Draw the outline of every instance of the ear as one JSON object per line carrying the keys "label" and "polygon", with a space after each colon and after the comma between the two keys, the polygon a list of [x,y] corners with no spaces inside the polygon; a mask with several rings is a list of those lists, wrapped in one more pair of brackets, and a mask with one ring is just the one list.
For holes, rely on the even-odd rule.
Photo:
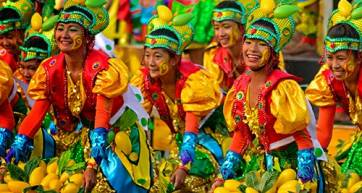
{"label": "ear", "polygon": [[175,56],[170,58],[170,64],[173,66],[175,66],[180,63],[181,59],[181,56],[179,55],[175,55]]}

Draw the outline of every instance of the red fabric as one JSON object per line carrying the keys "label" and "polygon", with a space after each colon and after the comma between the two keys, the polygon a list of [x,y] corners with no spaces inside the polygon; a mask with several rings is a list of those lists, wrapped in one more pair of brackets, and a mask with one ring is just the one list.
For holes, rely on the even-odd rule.
{"label": "red fabric", "polygon": [[185,121],[185,131],[187,132],[191,132],[195,134],[198,134],[199,130],[198,130],[201,117],[200,119],[200,117],[195,115],[194,113],[190,112],[186,112]]}
{"label": "red fabric", "polygon": [[33,138],[41,126],[44,117],[48,111],[51,105],[49,101],[47,100],[37,100],[31,110],[20,125],[18,133],[21,134],[28,136],[29,138]]}
{"label": "red fabric", "polygon": [[13,55],[6,51],[6,49],[1,49],[0,52],[0,59],[2,60],[9,65],[12,70],[12,72],[15,72],[18,67],[18,64],[16,59]]}
{"label": "red fabric", "polygon": [[14,118],[12,109],[10,103],[6,100],[0,105],[0,126],[1,128],[5,128],[11,131],[12,131],[15,126],[15,120]]}
{"label": "red fabric", "polygon": [[213,59],[213,62],[216,63],[219,67],[224,73],[224,80],[223,80],[225,85],[222,86],[224,86],[228,89],[231,88],[232,85],[234,81],[233,72],[232,74],[233,68],[233,63],[231,54],[227,48],[219,47],[217,50]]}
{"label": "red fabric", "polygon": [[[64,70],[64,54],[60,53],[59,55],[54,56],[46,61],[42,64],[46,72],[47,78],[47,96],[49,96],[49,100],[53,107],[56,114],[56,119],[59,121],[57,125],[60,129],[70,131],[74,129],[75,117],[73,117],[68,107],[67,86],[67,81]],[[82,73],[83,83],[87,97],[81,113],[81,119],[85,118],[89,121],[94,121],[95,117],[95,113],[96,101],[97,96],[92,91],[95,81],[96,76],[100,71],[108,69],[108,57],[102,52],[94,50],[89,51]]]}
{"label": "red fabric", "polygon": [[305,36],[304,37],[303,36],[301,40],[304,44],[305,43],[309,44],[313,46],[316,44],[316,38],[308,37],[309,36]]}
{"label": "red fabric", "polygon": [[328,106],[324,107],[320,107],[319,109],[319,113],[317,125],[317,137],[323,148],[327,148],[331,140],[332,136],[334,122],[334,118],[336,109],[336,106]]}
{"label": "red fabric", "polygon": [[98,95],[96,105],[95,126],[93,127],[98,128],[100,127],[108,129],[109,127],[109,121],[111,117],[112,106],[112,102],[113,100],[101,95]]}
{"label": "red fabric", "polygon": [[[274,70],[268,78],[266,82],[269,82],[263,88],[261,95],[261,98],[258,105],[263,108],[258,108],[259,125],[265,125],[265,131],[261,133],[259,141],[263,146],[266,151],[269,151],[270,144],[278,141],[288,137],[294,135],[294,134],[285,135],[276,133],[273,127],[276,119],[270,112],[271,95],[271,91],[276,88],[279,82],[286,79],[291,79],[298,80],[298,78],[294,76],[279,70]],[[242,93],[242,96],[240,100],[234,100],[232,112],[233,116],[235,119],[237,129],[244,130],[249,130],[249,128],[242,120],[245,114],[244,110],[244,104],[246,103],[246,99],[247,89],[251,78],[250,77],[248,72],[241,74],[234,84],[237,93]],[[251,141],[251,138],[246,139]]]}
{"label": "red fabric", "polygon": [[252,141],[252,137],[250,131],[249,132],[247,128],[243,129],[236,129],[233,133],[232,141],[229,149],[234,152],[241,154],[243,154],[245,151],[247,147],[251,142]]}
{"label": "red fabric", "polygon": [[311,137],[306,129],[303,130],[299,131],[298,131],[293,134],[293,138],[294,137],[297,144],[299,150],[308,149],[313,148],[313,144],[311,138]]}

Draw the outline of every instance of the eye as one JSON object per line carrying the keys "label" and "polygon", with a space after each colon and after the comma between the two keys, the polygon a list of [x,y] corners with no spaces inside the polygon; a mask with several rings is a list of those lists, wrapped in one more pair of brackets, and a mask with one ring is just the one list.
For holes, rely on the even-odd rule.
{"label": "eye", "polygon": [[245,40],[244,44],[250,45],[252,42],[253,41],[247,40]]}

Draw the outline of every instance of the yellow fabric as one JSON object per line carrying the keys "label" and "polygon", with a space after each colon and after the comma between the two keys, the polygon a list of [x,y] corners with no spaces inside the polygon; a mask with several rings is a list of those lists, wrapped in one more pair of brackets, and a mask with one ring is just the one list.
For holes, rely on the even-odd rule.
{"label": "yellow fabric", "polygon": [[285,80],[280,82],[276,88],[272,91],[271,96],[272,101],[270,105],[272,116],[276,117],[276,121],[274,125],[274,128],[277,133],[284,134],[288,134],[293,133],[297,131],[305,129],[309,122],[309,116],[305,96],[302,90],[296,81],[292,80]]}
{"label": "yellow fabric", "polygon": [[28,91],[28,95],[34,100],[47,99],[46,93],[47,88],[46,77],[46,72],[43,66],[41,65],[40,64],[37,70],[33,76],[29,84]]}
{"label": "yellow fabric", "polygon": [[97,76],[94,88],[93,89],[93,93],[100,94],[105,96],[109,98],[112,98],[118,96],[122,94],[126,91],[129,79],[128,73],[128,69],[122,60],[114,58],[108,60],[109,65],[108,69],[100,72]]}
{"label": "yellow fabric", "polygon": [[12,89],[14,82],[12,76],[12,71],[10,67],[5,63],[2,61],[0,61],[0,104],[1,104],[6,100],[7,100],[10,93]]}
{"label": "yellow fabric", "polygon": [[235,128],[235,123],[234,119],[232,115],[232,111],[234,100],[236,97],[236,91],[234,86],[232,86],[232,87],[228,92],[226,96],[224,101],[223,112],[226,123],[230,132],[234,130]]}
{"label": "yellow fabric", "polygon": [[349,113],[352,123],[353,123],[359,126],[360,130],[362,127],[362,102],[360,98],[357,89],[354,95],[354,98],[351,97],[351,95],[348,95],[349,101]]}
{"label": "yellow fabric", "polygon": [[221,87],[224,79],[224,75],[223,71],[219,68],[218,64],[214,63],[213,60],[214,57],[216,53],[217,48],[216,46],[206,50],[204,53],[203,64],[206,69],[214,79],[216,79],[218,84],[219,84]]}
{"label": "yellow fabric", "polygon": [[147,94],[144,87],[144,78],[143,74],[140,70],[138,71],[137,71],[135,75],[133,75],[130,81],[130,84],[136,87],[141,91],[143,98],[142,106],[143,106],[148,113],[150,113],[152,109],[152,103],[146,98]]}
{"label": "yellow fabric", "polygon": [[[116,147],[115,151],[117,155],[120,159],[126,169],[131,177],[134,183],[146,189],[149,189],[151,185],[150,167],[151,166],[150,159],[150,154],[147,142],[146,135],[142,127],[138,125],[139,138],[140,146],[139,159],[136,165],[130,162],[128,156],[127,156],[122,152],[118,151]],[[140,183],[141,179],[145,183]]]}
{"label": "yellow fabric", "polygon": [[87,97],[85,91],[83,84],[82,78],[82,74],[79,79],[75,84],[73,81],[71,77],[71,74],[68,70],[67,72],[67,88],[68,94],[67,92],[68,102],[68,106],[73,116],[78,117],[83,108],[84,105]]}
{"label": "yellow fabric", "polygon": [[324,64],[319,71],[315,77],[308,86],[305,92],[307,99],[314,105],[319,107],[330,106],[336,105],[333,94],[328,85],[327,81],[322,73],[322,72],[330,67],[326,64]]}
{"label": "yellow fabric", "polygon": [[[284,134],[288,134],[293,133],[296,131],[304,129],[308,125],[309,121],[309,117],[306,104],[306,100],[303,92],[300,88],[297,82],[293,80],[285,80],[280,82],[276,88],[272,91],[271,96],[272,101],[270,105],[272,115],[277,119],[274,125],[274,128],[277,133]],[[232,115],[232,109],[234,101],[236,97],[235,87],[232,87],[229,91],[225,99],[224,104],[224,109],[223,109],[226,122],[230,131],[233,131],[235,128],[235,123],[234,119]],[[249,117],[252,118],[252,112]]]}
{"label": "yellow fabric", "polygon": [[218,84],[212,76],[204,70],[200,70],[195,73],[191,74],[186,81],[183,89],[181,92],[181,102],[185,111],[188,112],[192,112],[198,116],[204,116],[210,111],[220,105],[221,99],[221,91]]}

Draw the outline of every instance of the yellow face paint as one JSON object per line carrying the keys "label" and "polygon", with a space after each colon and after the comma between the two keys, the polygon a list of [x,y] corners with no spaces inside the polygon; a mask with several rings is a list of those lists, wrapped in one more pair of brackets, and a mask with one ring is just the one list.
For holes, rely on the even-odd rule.
{"label": "yellow face paint", "polygon": [[352,75],[354,72],[357,65],[355,61],[355,59],[352,54],[351,56],[350,54],[349,58],[346,63],[343,64],[342,67],[346,72],[346,78]]}
{"label": "yellow face paint", "polygon": [[241,36],[240,31],[238,27],[238,25],[236,25],[232,27],[232,31],[231,36],[229,42],[229,46],[232,46],[239,42],[241,40]]}
{"label": "yellow face paint", "polygon": [[259,65],[259,67],[265,66],[269,59],[271,54],[270,50],[267,48],[262,51],[262,55]]}
{"label": "yellow face paint", "polygon": [[159,67],[160,73],[161,76],[166,75],[169,70],[169,64],[165,62],[164,62],[162,63],[161,63]]}
{"label": "yellow face paint", "polygon": [[76,35],[73,40],[73,45],[72,49],[75,50],[81,47],[83,43],[83,39],[82,35]]}

